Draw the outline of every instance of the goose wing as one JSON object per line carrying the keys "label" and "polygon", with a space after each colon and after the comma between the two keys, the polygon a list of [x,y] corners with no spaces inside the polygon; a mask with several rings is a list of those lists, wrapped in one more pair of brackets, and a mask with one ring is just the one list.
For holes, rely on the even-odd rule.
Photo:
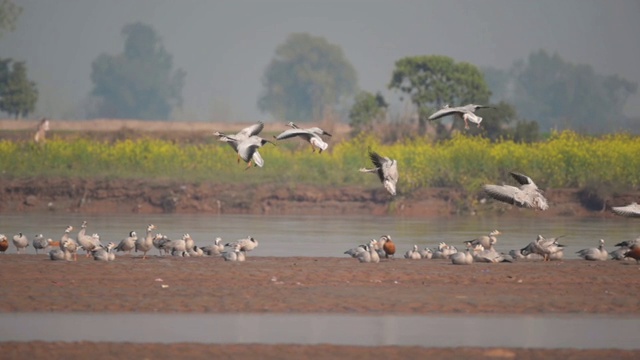
{"label": "goose wing", "polygon": [[483,189],[487,195],[496,200],[511,204],[515,204],[515,199],[519,190],[518,188],[512,186],[506,185],[484,185]]}
{"label": "goose wing", "polygon": [[276,135],[276,140],[280,140],[292,138],[298,136],[302,137],[308,141],[312,136],[313,134],[308,131],[303,129],[293,128],[292,129],[288,129],[284,131],[277,136]]}
{"label": "goose wing", "polygon": [[515,172],[509,172],[510,175],[521,185],[535,185],[531,178],[523,174]]}
{"label": "goose wing", "polygon": [[247,138],[252,136],[257,135],[262,131],[264,127],[264,123],[260,121],[258,123],[245,128],[236,134],[237,137],[247,137]]}
{"label": "goose wing", "polygon": [[434,120],[447,116],[455,114],[459,114],[463,112],[459,107],[446,107],[437,111],[430,116],[429,116],[428,120]]}
{"label": "goose wing", "polygon": [[640,217],[640,205],[634,202],[635,203],[633,203],[629,205],[617,207],[612,207],[612,211],[616,214],[621,216],[632,217]]}

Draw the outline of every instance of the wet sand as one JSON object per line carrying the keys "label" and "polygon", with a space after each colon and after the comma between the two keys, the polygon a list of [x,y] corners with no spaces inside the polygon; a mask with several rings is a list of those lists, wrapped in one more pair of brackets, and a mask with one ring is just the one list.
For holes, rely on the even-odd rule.
{"label": "wet sand", "polygon": [[[637,284],[640,266],[633,261],[590,262],[579,260],[545,262],[539,261],[455,266],[444,260],[384,260],[378,264],[362,264],[351,258],[261,257],[250,254],[245,263],[224,262],[220,257],[185,258],[152,256],[143,261],[139,256],[121,255],[114,262],[104,263],[80,255],[77,262],[53,262],[43,255],[0,254],[0,272],[4,275],[0,289],[0,312],[80,312],[219,313],[338,313],[375,315],[392,314],[602,314],[638,317],[640,309]],[[163,345],[96,343],[39,343],[0,343],[0,354],[7,358],[83,358],[89,355],[96,358],[209,358],[213,356],[225,358],[369,358],[376,355],[386,358],[483,358],[638,358],[639,351],[498,349],[431,349],[412,347],[299,346],[271,345],[234,346],[182,344]]]}

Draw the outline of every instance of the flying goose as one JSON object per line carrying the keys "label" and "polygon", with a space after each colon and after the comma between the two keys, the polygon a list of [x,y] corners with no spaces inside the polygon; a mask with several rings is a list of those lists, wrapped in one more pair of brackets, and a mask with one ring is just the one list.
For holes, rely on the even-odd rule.
{"label": "flying goose", "polygon": [[624,206],[612,207],[612,212],[618,215],[628,217],[640,217],[640,205],[636,202],[632,202],[631,204]]}
{"label": "flying goose", "polygon": [[359,169],[360,172],[367,173],[376,173],[379,179],[383,184],[385,188],[392,196],[396,196],[396,187],[399,177],[397,166],[397,161],[380,155],[369,148],[368,151],[369,157],[375,167],[371,169],[363,168]]}
{"label": "flying goose", "polygon": [[470,104],[463,106],[455,107],[451,107],[447,104],[439,110],[432,114],[428,119],[433,120],[439,119],[446,116],[453,115],[463,120],[465,124],[465,129],[469,129],[468,121],[477,124],[478,129],[483,118],[475,114],[475,110],[483,108],[492,108],[491,106],[479,105],[474,104]]}
{"label": "flying goose", "polygon": [[328,148],[328,144],[325,142],[321,136],[325,135],[331,137],[331,134],[323,130],[318,127],[313,127],[305,129],[302,129],[292,122],[290,122],[286,125],[292,128],[284,131],[277,136],[275,136],[275,140],[282,140],[291,138],[295,137],[299,137],[305,140],[311,144],[312,151],[315,152],[316,147],[320,153]]}
{"label": "flying goose", "polygon": [[546,199],[531,178],[523,174],[515,172],[510,172],[511,176],[521,185],[518,187],[507,185],[484,185],[483,189],[491,198],[520,207],[527,208],[532,208],[538,210],[547,210],[549,206]]}

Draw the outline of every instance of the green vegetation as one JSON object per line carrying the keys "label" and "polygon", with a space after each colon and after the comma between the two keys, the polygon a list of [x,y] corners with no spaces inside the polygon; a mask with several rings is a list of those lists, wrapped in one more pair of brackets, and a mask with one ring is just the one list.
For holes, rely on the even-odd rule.
{"label": "green vegetation", "polygon": [[139,22],[123,26],[122,33],[125,37],[124,52],[115,56],[104,54],[99,55],[92,63],[91,79],[93,83],[92,95],[96,96],[99,100],[89,117],[128,118],[164,120],[169,118],[173,109],[182,106],[182,90],[186,73],[181,69],[173,71],[173,62],[172,57],[164,48],[160,38],[152,27]]}
{"label": "green vegetation", "polygon": [[280,45],[276,50],[275,57],[265,70],[262,81],[264,88],[264,92],[258,100],[258,108],[263,112],[271,114],[275,118],[292,121],[309,121],[323,118],[327,109],[332,109],[353,96],[357,88],[357,73],[351,64],[345,57],[341,47],[330,43],[322,37],[317,37],[304,33],[294,33],[289,36],[284,44]]}
{"label": "green vegetation", "polygon": [[34,111],[38,96],[38,91],[35,83],[27,78],[27,70],[25,62],[15,62],[11,59],[0,59],[0,110],[18,119],[27,116]]}
{"label": "green vegetation", "polygon": [[237,183],[251,184],[255,183],[308,184],[322,186],[367,185],[372,187],[379,186],[376,178],[358,173],[358,168],[369,165],[366,148],[370,146],[381,154],[398,160],[401,177],[398,187],[401,194],[408,194],[421,187],[451,187],[463,189],[470,194],[477,193],[484,183],[512,183],[507,171],[519,171],[531,176],[541,188],[579,188],[604,186],[621,191],[636,190],[640,184],[638,173],[640,166],[640,142],[637,137],[621,134],[598,137],[582,136],[572,132],[555,133],[546,141],[525,144],[506,140],[493,143],[485,138],[456,135],[450,140],[433,144],[418,140],[409,140],[391,145],[382,145],[375,137],[362,135],[348,141],[332,144],[330,150],[319,155],[308,150],[297,150],[287,144],[280,146],[267,145],[260,150],[265,160],[265,167],[244,170],[244,163],[236,164],[236,156],[226,144],[215,142],[204,144],[181,144],[170,141],[146,138],[137,140],[122,140],[107,142],[84,139],[65,141],[55,137],[41,147],[29,142],[0,141],[0,168],[3,178],[59,177],[68,178],[131,178],[160,179],[192,182]]}

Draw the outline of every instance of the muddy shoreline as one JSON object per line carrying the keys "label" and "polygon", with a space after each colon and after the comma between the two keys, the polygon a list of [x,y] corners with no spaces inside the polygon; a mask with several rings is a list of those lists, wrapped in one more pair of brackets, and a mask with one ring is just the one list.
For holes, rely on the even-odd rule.
{"label": "muddy shoreline", "polygon": [[[293,186],[276,184],[246,185],[242,184],[190,183],[170,181],[127,180],[42,179],[0,180],[0,213],[26,213],[49,212],[98,214],[103,213],[139,213],[143,214],[164,213],[260,214],[271,215],[334,215],[338,214],[408,216],[416,217],[461,215],[468,214],[514,215],[531,212],[531,210],[522,209],[485,198],[481,195],[471,197],[459,190],[446,188],[423,188],[410,194],[391,197],[383,188],[349,187],[319,187],[301,184]],[[547,212],[537,212],[536,216],[554,216],[611,217],[610,207],[624,205],[640,198],[640,192],[621,194],[604,199],[587,190],[575,189],[547,189],[546,194],[551,206]]]}

